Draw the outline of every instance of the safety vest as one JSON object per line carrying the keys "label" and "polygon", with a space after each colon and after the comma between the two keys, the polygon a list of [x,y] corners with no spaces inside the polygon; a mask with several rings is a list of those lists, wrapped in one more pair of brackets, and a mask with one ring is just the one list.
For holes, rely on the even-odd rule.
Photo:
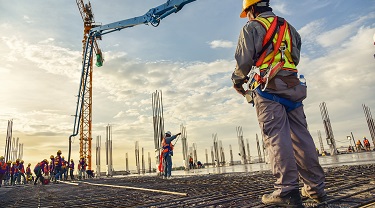
{"label": "safety vest", "polygon": [[370,144],[368,140],[366,138],[364,141],[364,145],[367,146]]}
{"label": "safety vest", "polygon": [[61,156],[57,155],[55,158],[54,162],[56,167],[61,167],[62,165],[62,160]]}
{"label": "safety vest", "polygon": [[168,144],[167,145],[166,141],[164,137],[162,141],[163,152],[165,153],[171,151],[173,151],[173,147],[174,148],[172,143]]}
{"label": "safety vest", "polygon": [[26,173],[29,174],[31,173],[31,170],[29,165],[26,169]]}
{"label": "safety vest", "polygon": [[[286,21],[284,19],[285,23],[285,28],[283,32],[283,37],[281,40],[281,47],[285,47],[284,55],[284,60],[285,62],[282,69],[283,70],[294,72],[298,72],[297,71],[296,65],[295,65],[291,56],[292,46],[291,37],[289,27]],[[265,71],[268,67],[272,67],[281,61],[281,51],[275,48],[277,44],[279,34],[276,32],[273,38],[272,42],[274,50],[270,53],[267,56],[263,57],[263,61],[257,62],[256,65],[260,70],[261,72]],[[259,16],[254,19],[258,22],[264,27],[267,32],[263,42],[264,47],[273,34],[269,33],[272,23],[274,24],[272,27],[276,26],[275,16],[265,18]],[[257,60],[262,59],[261,57]],[[260,53],[259,56],[262,56]]]}

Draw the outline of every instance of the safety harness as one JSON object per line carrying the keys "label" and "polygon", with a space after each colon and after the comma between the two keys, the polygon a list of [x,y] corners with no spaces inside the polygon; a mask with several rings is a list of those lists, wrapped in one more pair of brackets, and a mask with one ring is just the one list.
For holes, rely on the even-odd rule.
{"label": "safety harness", "polygon": [[[288,31],[288,25],[286,21],[282,18],[277,16],[273,17],[265,18],[258,16],[255,20],[261,24],[267,31],[262,43],[263,47],[259,54],[260,54],[259,58],[258,58],[250,76],[249,90],[256,91],[261,96],[267,99],[272,100],[281,104],[284,106],[287,112],[291,111],[303,105],[302,102],[295,102],[290,100],[264,91],[267,87],[269,81],[275,77],[277,73],[281,70],[285,70],[297,73],[296,65],[293,62],[290,52],[291,51],[290,34]],[[273,51],[267,56],[268,47],[273,43]],[[263,89],[260,89],[260,87],[263,83],[264,85]],[[279,28],[279,32],[277,35],[277,28]],[[286,37],[290,42],[285,41]],[[262,74],[266,74],[263,77]]]}

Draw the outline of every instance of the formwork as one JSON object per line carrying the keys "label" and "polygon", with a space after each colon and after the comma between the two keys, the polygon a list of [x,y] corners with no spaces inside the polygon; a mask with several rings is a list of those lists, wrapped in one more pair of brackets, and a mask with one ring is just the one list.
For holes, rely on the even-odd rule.
{"label": "formwork", "polygon": [[[168,180],[163,179],[157,176],[137,176],[93,179],[81,181],[70,181],[69,184],[65,183],[42,185],[21,185],[0,187],[0,207],[118,207],[275,207],[262,204],[260,200],[262,195],[273,191],[274,178],[270,171],[264,172],[212,174],[189,176],[181,176]],[[326,178],[326,190],[329,198],[325,203],[317,204],[304,198],[304,207],[375,207],[375,164],[370,165],[345,166],[325,168]]]}

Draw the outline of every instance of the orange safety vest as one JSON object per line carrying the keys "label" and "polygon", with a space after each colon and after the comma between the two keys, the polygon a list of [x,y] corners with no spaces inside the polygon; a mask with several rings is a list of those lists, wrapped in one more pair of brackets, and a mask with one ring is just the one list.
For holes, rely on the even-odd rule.
{"label": "orange safety vest", "polygon": [[[279,63],[279,62],[284,61],[283,65],[282,70],[292,71],[293,72],[297,72],[296,64],[295,65],[291,56],[292,46],[291,36],[288,24],[284,19],[284,23],[280,27],[279,32],[275,34],[272,43],[274,50],[267,55],[267,49],[261,54],[257,62],[256,61],[256,66],[259,67],[261,72],[266,70],[270,66],[272,67]],[[273,33],[277,28],[277,22],[280,17],[271,16],[266,18],[258,16],[255,20],[261,24],[265,28],[267,32],[264,38],[263,43],[264,47],[272,37]],[[281,53],[279,50],[280,46],[285,47],[284,56],[285,54],[284,60],[281,60]],[[280,34],[282,37],[278,37]]]}
{"label": "orange safety vest", "polygon": [[368,140],[366,138],[364,141],[364,145],[367,146],[370,144]]}
{"label": "orange safety vest", "polygon": [[162,142],[162,146],[163,150],[160,155],[159,160],[159,164],[158,168],[160,172],[163,172],[163,159],[164,154],[170,152],[168,151],[173,151],[174,146],[173,146],[172,142],[169,144],[166,143],[165,138],[163,138]]}

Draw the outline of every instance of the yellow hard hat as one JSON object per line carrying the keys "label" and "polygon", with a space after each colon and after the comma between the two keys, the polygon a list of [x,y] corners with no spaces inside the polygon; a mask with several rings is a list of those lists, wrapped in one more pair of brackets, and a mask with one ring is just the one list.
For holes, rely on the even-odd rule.
{"label": "yellow hard hat", "polygon": [[3,160],[4,158],[4,156],[0,156],[0,160]]}
{"label": "yellow hard hat", "polygon": [[6,164],[12,164],[12,161],[10,160],[6,162],[8,163]]}
{"label": "yellow hard hat", "polygon": [[[264,0],[243,0],[243,4],[242,11],[240,15],[241,18],[245,18],[247,15],[245,11],[246,9],[255,4],[262,1],[266,1]],[[267,2],[270,0],[266,0]]]}
{"label": "yellow hard hat", "polygon": [[53,159],[55,157],[52,155],[51,154],[50,159]]}
{"label": "yellow hard hat", "polygon": [[21,163],[24,163],[24,160],[21,160]]}
{"label": "yellow hard hat", "polygon": [[60,149],[59,151],[58,149],[57,154],[61,154],[62,153]]}
{"label": "yellow hard hat", "polygon": [[28,166],[31,166],[31,163],[29,163]]}

